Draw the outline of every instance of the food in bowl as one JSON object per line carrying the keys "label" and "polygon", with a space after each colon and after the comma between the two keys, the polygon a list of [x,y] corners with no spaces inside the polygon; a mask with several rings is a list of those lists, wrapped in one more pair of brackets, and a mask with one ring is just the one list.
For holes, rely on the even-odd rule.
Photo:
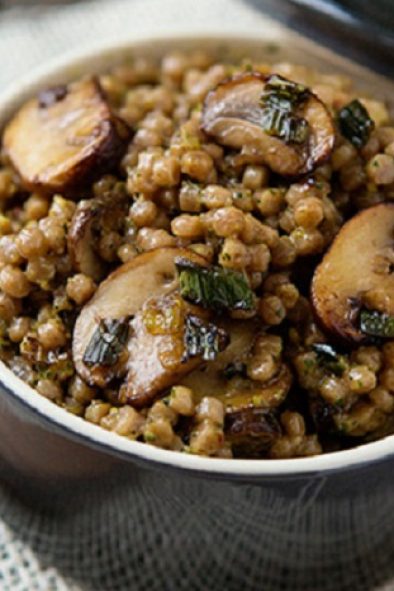
{"label": "food in bowl", "polygon": [[223,458],[292,458],[339,450],[391,434],[394,428],[394,130],[386,105],[375,98],[361,96],[343,76],[322,74],[298,65],[247,62],[228,64],[200,51],[165,55],[160,64],[140,57],[109,72],[43,90],[20,108],[3,130],[0,175],[0,280],[1,360],[39,393],[70,412],[122,436],[172,450]]}

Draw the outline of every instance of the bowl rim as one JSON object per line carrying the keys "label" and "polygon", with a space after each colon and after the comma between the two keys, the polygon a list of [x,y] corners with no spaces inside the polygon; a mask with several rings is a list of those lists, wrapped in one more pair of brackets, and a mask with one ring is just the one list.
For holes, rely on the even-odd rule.
{"label": "bowl rim", "polygon": [[[132,441],[104,429],[68,412],[41,396],[12,372],[4,363],[0,361],[0,387],[42,419],[48,421],[58,428],[65,437],[76,439],[92,447],[127,460],[134,460],[217,477],[259,479],[266,477],[295,477],[316,474],[322,475],[326,473],[346,470],[370,463],[383,460],[394,453],[394,435],[350,449],[311,457],[269,460],[265,459],[225,459],[205,457],[162,449],[145,443]],[[175,31],[133,34],[133,39],[116,43],[102,44],[82,50],[70,52],[45,64],[10,85],[5,92],[0,93],[0,128],[11,112],[28,96],[60,75],[70,78],[76,69],[88,66],[93,61],[109,59],[148,42],[185,42],[194,40],[231,41],[238,41],[246,43],[261,42],[261,32],[251,32],[247,35],[240,30],[213,33],[195,31],[186,34]],[[382,77],[368,71],[364,67],[352,64],[361,74],[366,73],[371,77],[383,81]],[[290,32],[284,27],[279,27],[293,38],[300,38],[297,34]],[[324,48],[322,53],[336,55]],[[306,40],[306,44],[316,46],[314,42]],[[345,57],[342,62],[351,63]]]}

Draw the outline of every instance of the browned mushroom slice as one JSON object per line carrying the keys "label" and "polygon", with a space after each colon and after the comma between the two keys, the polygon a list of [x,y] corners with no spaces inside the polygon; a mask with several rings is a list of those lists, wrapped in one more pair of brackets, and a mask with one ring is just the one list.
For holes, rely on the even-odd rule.
{"label": "browned mushroom slice", "polygon": [[121,394],[123,400],[137,407],[147,406],[158,395],[204,361],[212,361],[227,344],[227,336],[225,331],[210,323],[204,318],[207,314],[185,303],[177,291],[163,297],[149,300],[133,321],[133,336],[130,340],[128,349],[129,355],[127,366],[128,371],[127,382]]}
{"label": "browned mushroom slice", "polygon": [[24,104],[7,126],[4,133],[4,149],[20,175],[26,188],[43,192],[69,192],[102,173],[113,165],[122,155],[126,148],[129,132],[126,124],[112,113],[104,97],[98,81],[94,79],[86,79],[66,86],[49,89]]}
{"label": "browned mushroom slice", "polygon": [[[393,270],[394,252],[394,203],[383,203],[365,210],[352,218],[343,226],[323,260],[316,270],[312,282],[312,300],[315,311],[321,323],[328,331],[345,340],[353,342],[363,342],[368,336],[361,330],[360,314],[363,310],[374,311],[389,323],[394,316],[394,274]],[[370,326],[374,320],[371,315]]]}
{"label": "browned mushroom slice", "polygon": [[324,104],[307,88],[276,75],[266,77],[256,71],[235,76],[221,83],[207,95],[202,114],[202,127],[205,133],[214,137],[218,143],[237,149],[254,157],[258,157],[276,173],[286,176],[298,176],[309,172],[329,157],[333,147],[335,138],[332,120]]}
{"label": "browned mushroom slice", "polygon": [[102,236],[111,231],[121,230],[127,211],[128,205],[126,197],[113,199],[109,196],[104,198],[95,198],[79,202],[72,219],[68,234],[68,249],[71,259],[74,268],[97,281],[101,279],[107,270],[107,266],[97,253],[98,242]]}
{"label": "browned mushroom slice", "polygon": [[[160,389],[166,387],[209,354],[208,345],[222,347],[224,334],[220,331],[215,332],[206,319],[206,312],[190,306],[174,294],[178,285],[178,276],[175,265],[175,258],[182,257],[200,265],[208,264],[203,258],[191,251],[175,248],[163,248],[143,254],[120,267],[101,284],[92,299],[82,310],[75,324],[73,339],[73,357],[77,372],[87,383],[103,387],[115,378],[120,378],[129,372],[126,387],[122,392],[126,399],[141,406],[148,397],[152,399]],[[214,343],[204,341],[204,335],[207,331],[217,339]],[[186,338],[195,338],[193,351],[188,350]]]}

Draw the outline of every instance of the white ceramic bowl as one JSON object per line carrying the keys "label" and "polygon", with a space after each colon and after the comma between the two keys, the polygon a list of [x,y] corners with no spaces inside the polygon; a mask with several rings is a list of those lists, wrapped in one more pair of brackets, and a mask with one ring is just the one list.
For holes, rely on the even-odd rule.
{"label": "white ceramic bowl", "polygon": [[[368,545],[368,532],[375,528],[383,511],[392,513],[390,489],[392,485],[394,442],[393,436],[349,450],[307,458],[284,460],[221,460],[168,451],[128,440],[72,415],[40,396],[2,364],[0,368],[0,455],[2,474],[21,493],[31,499],[53,503],[55,498],[64,506],[73,507],[88,484],[97,490],[106,485],[108,474],[121,474],[119,482],[144,482],[147,500],[151,494],[157,500],[166,489],[184,498],[183,510],[191,514],[189,522],[179,521],[179,506],[174,511],[174,536],[182,528],[191,528],[201,515],[207,532],[214,525],[204,515],[202,506],[218,508],[218,497],[223,495],[236,523],[241,544],[250,528],[250,519],[247,515],[248,498],[255,498],[256,521],[251,536],[258,530],[262,540],[268,535],[284,547],[294,540],[306,572],[313,572],[316,554],[330,565],[331,555],[324,549],[329,531],[331,547],[340,549],[344,539],[349,533],[364,541],[355,551],[354,560],[375,550],[380,544]],[[87,72],[102,72],[128,55],[161,55],[169,49],[180,49],[204,46],[226,57],[230,55],[260,57],[275,61],[290,60],[329,71],[350,74],[361,88],[372,89],[374,96],[389,97],[394,90],[391,83],[277,26],[270,34],[269,42],[261,40],[261,34],[253,33],[246,37],[228,34],[206,37],[193,34],[173,35],[135,39],[126,45],[100,48],[91,53],[75,54],[44,67],[14,84],[0,95],[0,127],[22,102],[42,88],[70,80]],[[284,549],[278,562],[288,568],[292,568],[293,552]],[[336,518],[338,506],[344,502],[347,508],[341,526]],[[392,526],[390,518],[380,530],[379,544]],[[251,565],[265,557],[259,551],[250,557]],[[223,561],[228,549],[225,535],[222,542]],[[272,54],[272,41],[279,43],[279,48]],[[303,541],[296,533],[297,527],[303,529]],[[315,512],[316,522],[310,522],[310,511]],[[117,494],[115,481],[112,494]],[[357,521],[357,528],[348,524]],[[371,506],[366,513],[365,502]],[[226,569],[234,568],[236,561]]]}

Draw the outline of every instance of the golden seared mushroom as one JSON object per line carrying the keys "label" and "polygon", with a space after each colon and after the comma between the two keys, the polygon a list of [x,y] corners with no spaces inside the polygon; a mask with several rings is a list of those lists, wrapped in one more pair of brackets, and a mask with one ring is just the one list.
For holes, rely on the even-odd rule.
{"label": "golden seared mushroom", "polygon": [[3,143],[4,149],[20,176],[26,189],[49,193],[54,192],[69,193],[102,174],[119,160],[126,148],[129,137],[129,130],[124,122],[113,114],[105,99],[98,81],[93,77],[65,86],[58,86],[44,91],[36,98],[29,100],[16,114],[5,129]]}
{"label": "golden seared mushroom", "polygon": [[244,153],[259,159],[275,172],[281,175],[294,177],[308,173],[328,158],[333,148],[335,136],[332,119],[323,103],[306,87],[276,75],[266,77],[257,71],[238,75],[221,83],[207,95],[202,112],[202,128],[206,134],[213,136],[218,143],[240,150]]}
{"label": "golden seared mushroom", "polygon": [[276,410],[284,401],[292,385],[292,375],[287,365],[281,364],[278,370],[269,380],[262,383],[247,376],[247,363],[258,335],[258,328],[254,322],[244,322],[233,321],[220,324],[229,336],[229,345],[211,364],[194,370],[182,380],[182,384],[192,389],[197,400],[212,393],[222,401],[225,407],[225,427],[226,437],[231,443],[235,455],[258,456],[265,452],[281,432],[281,428],[276,418]]}
{"label": "golden seared mushroom", "polygon": [[102,283],[92,299],[82,310],[74,328],[73,343],[73,357],[77,372],[89,384],[104,387],[114,379],[127,377],[120,391],[121,400],[139,408],[149,403],[165,389],[198,364],[214,359],[227,343],[225,332],[208,322],[209,312],[187,303],[178,293],[179,279],[175,260],[189,261],[201,267],[208,264],[202,257],[186,249],[164,248],[142,254],[119,268]]}
{"label": "golden seared mushroom", "polygon": [[107,266],[97,253],[97,248],[101,237],[112,231],[120,231],[127,213],[128,203],[126,195],[118,195],[115,199],[109,196],[99,197],[80,201],[76,208],[68,232],[68,249],[73,266],[76,270],[91,277],[96,281],[100,280],[107,270]]}
{"label": "golden seared mushroom", "polygon": [[318,318],[325,329],[344,340],[357,343],[364,341],[371,337],[394,337],[394,203],[382,203],[367,209],[352,218],[343,226],[332,245],[315,272],[312,283],[312,302]]}
{"label": "golden seared mushroom", "polygon": [[128,371],[127,380],[121,394],[122,400],[138,407],[146,406],[161,392],[178,381],[182,377],[204,361],[211,362],[227,345],[228,341],[226,332],[215,325],[207,321],[207,313],[186,303],[177,291],[165,296],[148,300],[132,323],[133,335],[128,348],[129,358],[127,366]]}

